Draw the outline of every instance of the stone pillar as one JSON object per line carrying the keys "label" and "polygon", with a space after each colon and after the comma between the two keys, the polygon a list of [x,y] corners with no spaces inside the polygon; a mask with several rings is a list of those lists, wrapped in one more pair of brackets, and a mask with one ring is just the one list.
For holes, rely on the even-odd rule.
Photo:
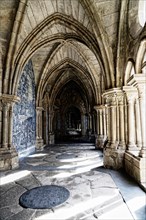
{"label": "stone pillar", "polygon": [[8,146],[8,115],[9,103],[5,102],[3,102],[3,125],[2,140],[2,146],[3,148],[7,148]]}
{"label": "stone pillar", "polygon": [[85,113],[81,113],[81,128],[82,136],[86,136],[86,132],[85,119]]}
{"label": "stone pillar", "polygon": [[136,110],[136,144],[139,149],[143,148],[142,147],[142,139],[141,128],[141,124],[140,111],[139,102],[139,98],[136,98],[135,108]]}
{"label": "stone pillar", "polygon": [[10,148],[12,145],[12,139],[13,125],[13,108],[14,104],[12,103],[9,108],[9,122],[8,137],[8,147]]}
{"label": "stone pillar", "polygon": [[106,117],[106,108],[104,106],[103,111],[103,133],[105,137],[107,134],[107,130]]}
{"label": "stone pillar", "polygon": [[[107,143],[105,148],[104,149],[104,166],[108,168],[110,167],[114,169],[118,169],[122,167],[123,167],[123,162],[125,150],[125,147],[123,146],[124,138],[124,132],[122,129],[122,128],[124,121],[124,115],[123,111],[124,111],[123,107],[118,105],[118,98],[123,92],[121,89],[117,88],[112,88],[114,89],[107,90],[103,95],[104,98],[106,103],[107,115],[107,133],[108,143]],[[120,148],[119,146],[119,137],[121,141],[120,145],[121,144],[122,144]],[[121,126],[120,124],[120,120],[122,124]],[[119,128],[120,126],[120,130]]]}
{"label": "stone pillar", "polygon": [[[139,97],[140,108],[141,124],[142,140],[142,147],[140,151],[140,154],[138,154],[142,157],[146,157],[146,82],[145,83],[145,84],[143,83],[142,85],[138,85]],[[145,78],[145,82],[146,80],[146,76]]]}
{"label": "stone pillar", "polygon": [[88,115],[88,139],[91,140],[92,132],[92,116],[90,112]]}
{"label": "stone pillar", "polygon": [[7,94],[3,94],[1,97],[1,117],[2,122],[1,124],[2,130],[1,128],[2,134],[1,139],[0,158],[0,170],[12,169],[18,167],[18,154],[15,149],[12,142],[13,123],[13,105],[20,100],[17,96]]}
{"label": "stone pillar", "polygon": [[103,109],[101,109],[103,108],[99,109],[99,122],[100,126],[99,127],[100,135],[103,135],[103,113],[102,115],[103,111],[102,113]]}
{"label": "stone pillar", "polygon": [[96,135],[96,126],[95,128],[96,124],[95,126],[96,122],[95,124],[96,118],[94,113],[92,116],[92,120],[93,130],[93,134]]}
{"label": "stone pillar", "polygon": [[[130,89],[132,94],[132,90],[135,91],[135,100],[136,98],[135,113],[136,118],[135,120],[135,124],[133,122],[133,126],[136,124],[136,138],[132,137],[132,142],[134,138],[134,140],[136,140],[138,145],[137,150],[138,153],[136,155],[134,151],[126,151],[125,154],[125,168],[126,172],[136,179],[140,184],[145,185],[146,163],[146,126],[146,78],[146,73],[138,73],[140,74],[135,74],[130,77],[127,81],[128,86],[130,87],[126,86],[126,90]],[[141,146],[142,144],[142,146],[139,152],[139,146]],[[134,116],[132,114],[131,121]],[[133,95],[134,97],[134,93],[133,91]],[[133,105],[132,108],[133,110]]]}
{"label": "stone pillar", "polygon": [[91,131],[92,133],[92,115],[93,114],[89,113],[89,128]]}
{"label": "stone pillar", "polygon": [[116,125],[117,120],[117,115],[116,106],[117,108],[116,103],[116,97],[117,96],[113,95],[111,101],[111,148],[112,148],[116,149],[117,145],[115,144],[116,142],[117,124]]}
{"label": "stone pillar", "polygon": [[[145,115],[146,109],[146,73],[138,73],[140,74],[135,74],[130,77],[127,81],[127,84],[134,89],[136,89],[138,92],[139,103],[140,111],[140,115],[141,131],[142,143],[142,147],[140,151],[140,157],[146,157],[146,113]],[[137,115],[139,110],[137,104]],[[136,121],[138,126],[139,126],[138,121],[137,119]]]}
{"label": "stone pillar", "polygon": [[125,121],[124,123],[125,117],[125,98],[124,94],[120,94],[117,98],[118,98],[118,103],[119,119],[119,134],[118,141],[119,139],[119,144],[118,148],[123,148],[121,149],[125,148],[124,149],[126,148],[125,137]]}
{"label": "stone pillar", "polygon": [[36,147],[38,150],[42,150],[44,146],[44,143],[42,137],[42,114],[43,108],[41,107],[36,107]]}
{"label": "stone pillar", "polygon": [[53,123],[54,111],[49,111],[49,117],[48,115],[49,121],[49,132],[48,136],[49,144],[54,144],[55,142],[53,129],[52,125],[53,127]]}
{"label": "stone pillar", "polygon": [[48,112],[47,103],[45,103],[44,106],[44,119],[43,117],[44,124],[43,122],[44,128],[43,126],[44,134],[44,141],[47,146],[48,144]]}
{"label": "stone pillar", "polygon": [[105,140],[106,140],[106,122],[105,111],[105,107],[102,105],[98,105],[100,106],[95,106],[94,109],[96,110],[97,116],[97,129],[96,144],[96,148],[103,148]]}
{"label": "stone pillar", "polygon": [[104,96],[106,100],[107,112],[107,130],[108,142],[108,146],[110,146],[110,148],[116,148],[117,146],[116,142],[117,122],[117,103],[116,92],[113,91],[113,92],[108,93],[107,95],[105,94],[102,95]]}
{"label": "stone pillar", "polygon": [[128,150],[134,153],[134,152],[137,153],[137,149],[138,150],[136,146],[136,128],[135,111],[135,103],[137,95],[137,90],[133,87],[129,86],[125,86],[123,87],[125,92],[126,92],[127,101],[128,105]]}

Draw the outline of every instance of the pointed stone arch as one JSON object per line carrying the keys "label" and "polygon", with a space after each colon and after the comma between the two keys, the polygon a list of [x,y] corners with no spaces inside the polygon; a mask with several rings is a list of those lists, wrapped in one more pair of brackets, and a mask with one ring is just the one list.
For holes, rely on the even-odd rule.
{"label": "pointed stone arch", "polygon": [[124,83],[125,87],[127,85],[127,81],[130,77],[131,76],[135,74],[135,67],[134,62],[131,58],[127,63],[125,74]]}
{"label": "pointed stone arch", "polygon": [[146,62],[146,57],[145,59],[146,53],[146,38],[144,38],[140,43],[136,59],[136,74],[138,74],[142,73],[143,64]]}

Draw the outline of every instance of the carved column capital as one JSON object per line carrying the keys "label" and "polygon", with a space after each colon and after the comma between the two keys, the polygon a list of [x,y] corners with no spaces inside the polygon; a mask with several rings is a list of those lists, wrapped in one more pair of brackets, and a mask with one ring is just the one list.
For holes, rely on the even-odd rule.
{"label": "carved column capital", "polygon": [[125,91],[128,103],[131,104],[129,103],[134,104],[134,102],[138,96],[138,92],[137,89],[132,86],[124,86],[123,89]]}
{"label": "carved column capital", "polygon": [[3,102],[14,103],[16,103],[20,101],[20,98],[18,96],[14,95],[6,94],[2,94],[2,96],[0,98]]}
{"label": "carved column capital", "polygon": [[118,105],[124,105],[125,99],[125,94],[124,93],[119,95],[118,94],[117,99]]}
{"label": "carved column capital", "polygon": [[119,88],[112,88],[114,89],[110,89],[106,91],[105,90],[105,94],[104,92],[102,96],[105,98],[105,102],[109,107],[110,105],[114,106],[118,104],[118,100],[120,96],[123,97],[124,96],[123,92],[124,91]]}
{"label": "carved column capital", "polygon": [[142,73],[140,74],[135,74],[130,77],[127,81],[127,82],[129,86],[134,86],[132,87],[137,88],[139,94],[138,95],[140,96],[138,97],[143,99],[146,95],[146,73]]}
{"label": "carved column capital", "polygon": [[97,105],[93,107],[95,108],[94,109],[97,111],[101,111],[104,107],[103,105]]}

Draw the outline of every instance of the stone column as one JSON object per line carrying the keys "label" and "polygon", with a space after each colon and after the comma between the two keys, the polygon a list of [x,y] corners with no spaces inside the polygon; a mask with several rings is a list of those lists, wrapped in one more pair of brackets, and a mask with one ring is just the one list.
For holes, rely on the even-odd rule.
{"label": "stone column", "polygon": [[13,102],[10,106],[9,111],[9,122],[8,137],[8,147],[10,148],[12,145],[12,139],[13,125],[13,104],[14,106]]}
{"label": "stone column", "polygon": [[99,128],[100,132],[100,135],[103,135],[103,116],[102,112],[103,114],[102,109],[103,108],[99,109],[99,117],[100,121],[99,119],[100,125],[100,130]]}
{"label": "stone column", "polygon": [[142,137],[142,148],[140,152],[140,156],[142,157],[146,157],[146,73],[138,73],[140,74],[135,74],[130,77],[127,81],[128,85],[134,89],[136,89],[138,92],[139,101],[140,113],[141,131]]}
{"label": "stone column", "polygon": [[49,135],[48,140],[49,138],[49,144],[54,144],[55,142],[53,130],[53,126],[52,128],[53,124],[54,111],[50,110],[49,111],[49,117],[48,115],[49,121],[49,132],[48,137]]}
{"label": "stone column", "polygon": [[95,135],[96,133],[95,122],[96,121],[95,117],[96,119],[95,114],[93,114],[92,117],[93,130],[93,134]]}
{"label": "stone column", "polygon": [[141,126],[141,122],[140,113],[139,102],[139,98],[136,98],[135,108],[136,110],[136,143],[138,148],[141,149],[142,147],[142,141]]}
{"label": "stone column", "polygon": [[[142,139],[142,148],[140,152],[140,156],[142,157],[146,157],[146,83],[145,81],[145,84],[141,85],[138,85],[139,97],[140,109],[141,123]],[[144,79],[146,80],[146,78]]]}
{"label": "stone column", "polygon": [[98,106],[94,107],[94,108],[96,111],[96,121],[95,125],[96,129],[94,130],[96,130],[96,134],[99,135],[100,135],[100,118],[99,109],[96,107]]}
{"label": "stone column", "polygon": [[89,128],[91,131],[92,133],[92,115],[93,114],[89,113]]}
{"label": "stone column", "polygon": [[20,100],[17,96],[7,94],[3,94],[1,98],[2,102],[1,101],[2,118],[1,116],[2,122],[1,124],[2,128],[2,135],[1,139],[2,143],[0,150],[0,170],[11,169],[18,167],[18,154],[15,149],[12,142],[13,124],[13,105]]}
{"label": "stone column", "polygon": [[117,126],[116,124],[117,120],[117,116],[116,112],[117,114],[116,107],[116,96],[113,95],[112,97],[111,108],[111,146],[112,148],[116,148],[117,146],[115,145],[116,141]]}
{"label": "stone column", "polygon": [[86,135],[86,131],[85,120],[85,113],[81,113],[81,128],[82,136],[85,136]]}
{"label": "stone column", "polygon": [[107,131],[106,120],[106,108],[104,106],[103,111],[103,133],[105,137],[107,135]]}
{"label": "stone column", "polygon": [[96,110],[97,116],[97,131],[96,144],[96,148],[103,148],[105,140],[106,140],[106,120],[105,113],[105,109],[103,105],[98,105],[100,106],[95,106],[94,109]]}
{"label": "stone column", "polygon": [[3,126],[2,141],[2,146],[3,148],[7,148],[8,146],[8,113],[9,103],[5,102],[3,102]]}
{"label": "stone column", "polygon": [[[119,125],[122,128],[123,125],[120,125],[119,117],[123,124],[123,109],[121,109],[120,108],[118,105],[118,96],[124,92],[121,89],[117,88],[112,88],[114,89],[107,90],[103,95],[104,98],[106,103],[107,115],[107,133],[108,143],[107,143],[105,148],[104,149],[104,166],[108,168],[111,167],[114,169],[118,169],[122,167],[123,167],[123,160],[124,156],[125,148],[121,147],[120,149],[118,146],[119,142],[118,141],[120,133],[119,132],[117,136],[117,129],[119,129]],[[123,130],[121,130],[121,140],[123,140]],[[120,110],[120,112],[118,112],[119,110],[119,108]]]}
{"label": "stone column", "polygon": [[44,137],[44,142],[47,146],[48,144],[48,107],[47,102],[44,102],[44,106],[43,104],[44,108],[44,114],[43,123]]}
{"label": "stone column", "polygon": [[124,119],[125,121],[125,113],[124,104],[125,98],[124,94],[120,94],[117,98],[118,98],[118,102],[119,118],[119,146],[120,148],[124,148],[125,149],[125,126]]}
{"label": "stone column", "polygon": [[39,151],[40,149],[42,150],[44,146],[44,144],[42,136],[42,114],[43,108],[39,106],[40,107],[36,107],[36,135],[37,133],[36,137],[37,135],[36,140],[36,147]]}
{"label": "stone column", "polygon": [[134,87],[128,86],[123,86],[124,90],[126,93],[128,105],[128,149],[129,151],[133,151],[133,152],[137,150],[139,149],[136,149],[136,128],[135,130],[136,126],[135,113],[135,103],[137,95],[137,91]]}
{"label": "stone column", "polygon": [[117,108],[116,103],[117,105],[116,98],[116,93],[112,92],[114,93],[109,93],[106,97],[104,93],[104,95],[106,98],[107,114],[107,122],[108,120],[107,128],[108,142],[108,146],[112,147],[110,148],[114,148],[116,147],[115,142],[116,144],[116,140],[117,124]]}
{"label": "stone column", "polygon": [[[131,90],[131,94],[133,93],[133,99],[135,98],[136,99],[135,110],[135,115],[132,114],[131,119],[135,117],[135,122],[137,123],[133,123],[132,122],[131,127],[136,125],[136,137],[134,138],[131,133],[132,139],[133,142],[133,139],[137,141],[138,146],[137,148],[137,152],[133,150],[134,151],[126,151],[125,154],[125,168],[126,172],[132,176],[134,178],[141,184],[145,184],[146,163],[146,126],[146,77],[146,73],[139,73],[131,76],[127,81],[128,86],[125,86],[128,91],[127,87]],[[141,141],[142,143],[142,147],[143,148],[139,149],[139,146],[141,146]],[[133,109],[133,103],[130,105],[132,105],[131,110]],[[139,117],[140,115],[140,119],[139,121]],[[135,92],[136,95],[134,95]],[[135,133],[135,128],[134,131]]]}
{"label": "stone column", "polygon": [[110,129],[111,121],[111,109],[109,104],[107,101],[107,108],[106,112],[107,116],[107,132],[108,142],[110,145],[111,141],[111,127]]}

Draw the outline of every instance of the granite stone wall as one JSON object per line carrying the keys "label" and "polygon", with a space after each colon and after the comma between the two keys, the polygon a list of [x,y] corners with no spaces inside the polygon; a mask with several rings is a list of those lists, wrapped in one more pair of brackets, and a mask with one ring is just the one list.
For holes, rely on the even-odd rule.
{"label": "granite stone wall", "polygon": [[23,157],[31,153],[35,150],[36,132],[36,120],[35,99],[35,84],[33,68],[32,63],[30,60],[26,65],[22,73],[21,79],[20,80],[18,89],[17,94],[17,96],[19,96],[21,100],[19,103],[15,104],[13,112],[13,144],[16,148],[18,152],[19,158]]}

